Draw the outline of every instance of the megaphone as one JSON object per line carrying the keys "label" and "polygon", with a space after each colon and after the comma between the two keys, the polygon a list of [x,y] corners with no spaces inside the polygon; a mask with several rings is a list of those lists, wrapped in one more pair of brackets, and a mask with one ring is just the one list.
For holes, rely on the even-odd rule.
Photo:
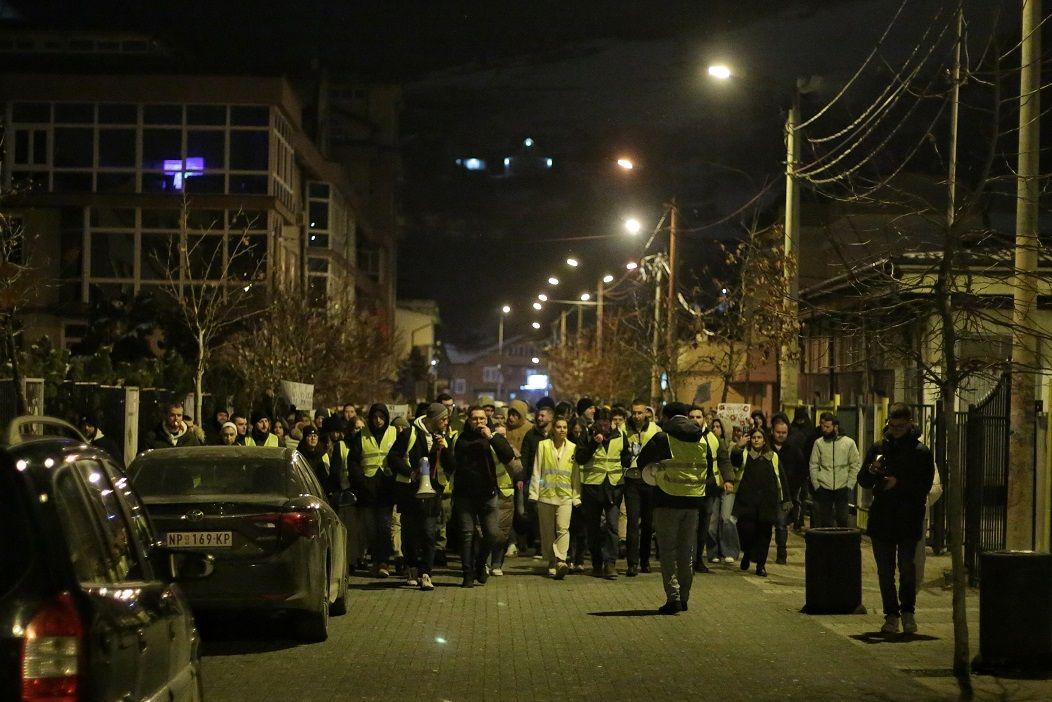
{"label": "megaphone", "polygon": [[430,469],[429,460],[426,456],[421,459],[419,464],[420,484],[415,496],[419,499],[425,499],[433,497],[437,495],[431,484],[430,477]]}

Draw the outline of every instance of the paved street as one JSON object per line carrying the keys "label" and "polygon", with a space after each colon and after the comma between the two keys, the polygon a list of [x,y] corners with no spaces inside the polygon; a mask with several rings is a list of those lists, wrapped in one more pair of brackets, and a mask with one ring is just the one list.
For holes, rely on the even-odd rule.
{"label": "paved street", "polygon": [[[440,571],[436,591],[427,594],[400,587],[401,580],[378,581],[354,577],[350,614],[333,621],[333,633],[325,644],[303,645],[270,635],[263,622],[206,622],[204,671],[207,697],[212,700],[291,700],[408,699],[441,700],[502,699],[684,699],[715,690],[721,699],[780,700],[883,700],[956,699],[956,688],[948,671],[951,642],[949,594],[934,585],[919,595],[921,636],[892,642],[874,635],[883,620],[867,556],[866,616],[810,617],[797,612],[803,602],[802,540],[794,536],[788,566],[770,566],[771,577],[764,581],[730,567],[696,580],[690,611],[671,618],[652,614],[663,599],[658,573],[611,583],[580,574],[559,583],[535,575],[531,558],[509,559],[506,576],[470,590],[458,588],[453,572]],[[1052,682],[1010,681],[976,678],[977,699],[1052,699]],[[945,559],[929,559],[928,583],[939,579]],[[977,647],[977,598],[972,598],[973,650]]]}

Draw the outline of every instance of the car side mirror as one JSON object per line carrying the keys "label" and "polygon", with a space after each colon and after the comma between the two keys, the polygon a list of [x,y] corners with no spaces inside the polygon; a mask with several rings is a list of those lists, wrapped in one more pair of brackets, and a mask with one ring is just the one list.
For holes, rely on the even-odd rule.
{"label": "car side mirror", "polygon": [[215,560],[213,556],[205,553],[172,549],[163,545],[159,545],[154,549],[159,561],[166,564],[167,578],[171,581],[186,581],[203,579],[208,577],[214,572]]}
{"label": "car side mirror", "polygon": [[338,507],[347,507],[356,505],[357,501],[356,495],[353,491],[348,489],[349,490],[342,490],[339,495],[338,500]]}

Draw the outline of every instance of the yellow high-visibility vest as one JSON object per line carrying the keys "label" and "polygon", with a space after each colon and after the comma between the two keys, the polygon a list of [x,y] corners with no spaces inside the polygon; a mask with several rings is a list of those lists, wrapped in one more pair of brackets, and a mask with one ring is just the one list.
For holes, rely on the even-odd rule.
{"label": "yellow high-visibility vest", "polygon": [[388,426],[378,443],[371,431],[367,428],[360,431],[362,446],[362,465],[364,474],[368,478],[372,478],[381,470],[386,474],[390,475],[390,470],[388,465],[387,456],[397,437],[397,430],[392,426]]}
{"label": "yellow high-visibility vest", "polygon": [[606,478],[613,485],[621,484],[624,470],[621,465],[621,454],[624,447],[625,438],[623,433],[620,433],[610,440],[606,449],[601,445],[597,448],[591,459],[581,466],[581,483],[592,485],[601,485]]}
{"label": "yellow high-visibility vest", "polygon": [[[406,450],[406,454],[407,458],[415,445],[417,432],[415,426],[411,426],[409,430],[411,433]],[[396,482],[411,484],[412,480],[410,476],[399,473],[395,477]],[[409,469],[413,469],[411,465]]]}
{"label": "yellow high-visibility vest", "polygon": [[575,449],[575,444],[568,439],[566,440],[567,448],[564,452],[561,461],[552,439],[546,439],[538,443],[537,452],[538,456],[539,498],[573,498],[572,472],[573,468],[573,456]]}
{"label": "yellow high-visibility vest", "polygon": [[709,443],[704,437],[697,442],[685,442],[677,439],[667,434],[671,458],[661,461],[659,470],[654,474],[657,486],[669,495],[685,497],[704,497],[706,493],[706,480],[709,470]]}
{"label": "yellow high-visibility vest", "polygon": [[245,436],[245,446],[255,446],[274,447],[278,447],[279,445],[278,437],[273,433],[269,433],[263,444],[257,444],[251,435],[251,432]]}

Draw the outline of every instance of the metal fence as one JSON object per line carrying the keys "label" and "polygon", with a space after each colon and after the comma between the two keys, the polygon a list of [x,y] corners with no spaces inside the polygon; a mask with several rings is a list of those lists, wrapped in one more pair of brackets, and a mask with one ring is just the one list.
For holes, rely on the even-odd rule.
{"label": "metal fence", "polygon": [[965,495],[965,559],[973,585],[978,583],[980,576],[980,555],[984,552],[1001,549],[1006,546],[1009,439],[1010,375],[1005,374],[987,397],[970,406],[966,414],[964,439]]}

